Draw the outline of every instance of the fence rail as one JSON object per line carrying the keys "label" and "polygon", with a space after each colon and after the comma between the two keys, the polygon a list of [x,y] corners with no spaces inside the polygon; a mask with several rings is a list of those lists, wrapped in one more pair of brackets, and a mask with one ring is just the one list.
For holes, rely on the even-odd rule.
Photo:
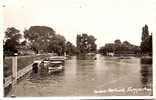
{"label": "fence rail", "polygon": [[[21,78],[21,77],[30,71],[31,71],[32,67],[32,64],[29,65],[22,69],[18,71],[17,75],[17,79]],[[9,76],[5,78],[4,79],[4,86],[5,88],[9,86],[11,83],[12,85],[12,75]]]}
{"label": "fence rail", "polygon": [[[27,56],[18,56],[17,59],[18,60],[17,63],[17,68],[18,70],[17,75],[17,79],[21,78],[23,76],[32,70],[32,65],[34,60],[36,60],[40,61],[44,59],[45,57],[49,57],[53,56],[52,52],[51,54],[43,54],[39,55]],[[9,76],[4,78],[4,88],[8,87],[11,83],[12,85],[13,79],[13,75],[9,75]],[[8,62],[5,62],[5,64],[3,64],[9,66],[10,70],[11,73],[12,69],[12,61],[13,57],[6,57],[5,60],[7,60],[11,59],[10,63],[8,65]],[[33,59],[26,59],[23,58],[31,58]],[[21,60],[23,59],[24,59],[25,60]],[[27,65],[29,66],[24,66]]]}

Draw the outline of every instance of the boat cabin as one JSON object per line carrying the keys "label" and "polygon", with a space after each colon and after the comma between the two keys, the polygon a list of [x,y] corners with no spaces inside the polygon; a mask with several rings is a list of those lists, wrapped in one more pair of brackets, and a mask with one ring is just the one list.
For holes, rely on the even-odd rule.
{"label": "boat cabin", "polygon": [[64,65],[62,61],[52,61],[47,64],[48,72],[52,73],[50,72],[57,72],[65,70],[64,69]]}
{"label": "boat cabin", "polygon": [[54,56],[52,57],[48,57],[43,60],[43,61],[47,61],[54,62],[59,61],[63,63],[64,66],[65,60],[66,58],[63,56]]}

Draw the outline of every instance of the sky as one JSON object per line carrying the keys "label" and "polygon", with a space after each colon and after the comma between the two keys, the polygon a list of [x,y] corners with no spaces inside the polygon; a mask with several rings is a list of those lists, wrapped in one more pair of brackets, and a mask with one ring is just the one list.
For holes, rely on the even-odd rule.
{"label": "sky", "polygon": [[76,38],[77,34],[86,33],[89,35],[93,35],[96,39],[96,44],[100,47],[108,43],[113,43],[115,39],[120,39],[122,42],[126,40],[135,45],[140,45],[142,28],[146,23],[149,27],[149,32],[155,34],[156,32],[156,0],[5,0],[3,3],[3,8],[4,28],[5,31],[7,27],[14,27],[20,30],[23,35],[23,29],[27,29],[31,26],[39,25],[40,26],[44,25],[52,28],[59,34],[65,36],[66,40],[70,41],[74,44],[76,44]]}

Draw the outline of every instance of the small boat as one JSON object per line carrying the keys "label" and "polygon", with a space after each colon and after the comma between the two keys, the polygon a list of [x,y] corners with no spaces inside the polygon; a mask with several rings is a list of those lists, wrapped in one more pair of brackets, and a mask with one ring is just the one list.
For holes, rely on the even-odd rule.
{"label": "small boat", "polygon": [[61,61],[64,65],[64,63],[66,59],[66,57],[62,56],[51,56],[53,57],[48,57],[42,60],[45,61],[49,61],[47,62],[52,61],[50,62],[57,61]]}
{"label": "small boat", "polygon": [[52,61],[47,64],[48,72],[49,73],[60,72],[64,70],[64,66],[62,61]]}

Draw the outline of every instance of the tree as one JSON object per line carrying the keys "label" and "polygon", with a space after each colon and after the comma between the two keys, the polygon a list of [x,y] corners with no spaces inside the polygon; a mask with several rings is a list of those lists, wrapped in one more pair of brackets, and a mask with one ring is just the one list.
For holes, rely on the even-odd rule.
{"label": "tree", "polygon": [[135,54],[140,54],[141,51],[140,46],[134,46],[133,45],[132,50],[134,53]]}
{"label": "tree", "polygon": [[53,52],[58,54],[59,55],[64,55],[65,49],[65,41],[66,41],[64,37],[65,36],[58,35],[60,34],[56,34],[53,36],[54,37],[50,39],[48,47],[47,48],[48,53],[49,52]]}
{"label": "tree", "polygon": [[[79,48],[80,48],[81,39],[81,35],[79,34],[77,34],[76,41],[76,47]],[[79,50],[79,52],[80,52],[80,51]]]}
{"label": "tree", "polygon": [[103,46],[99,48],[98,52],[101,54],[106,55],[107,51],[105,46]]}
{"label": "tree", "polygon": [[67,41],[66,44],[66,54],[68,55],[72,55],[76,54],[76,48],[71,42]]}
{"label": "tree", "polygon": [[115,44],[119,44],[120,46],[121,42],[120,39],[116,39],[114,42]]}
{"label": "tree", "polygon": [[131,44],[127,41],[124,41],[121,45],[121,51],[124,51],[128,53],[129,52],[131,48]]}
{"label": "tree", "polygon": [[114,50],[114,44],[112,43],[107,43],[106,45],[105,43],[105,48],[106,52],[113,52]]}
{"label": "tree", "polygon": [[150,36],[143,41],[141,43],[141,49],[142,53],[146,54],[144,53],[152,54],[152,35]]}
{"label": "tree", "polygon": [[135,54],[137,52],[138,54],[139,50],[138,46],[132,44],[127,41],[123,41],[123,42],[120,46],[120,53],[118,54]]}
{"label": "tree", "polygon": [[20,40],[22,36],[19,32],[21,32],[19,30],[13,27],[9,27],[11,28],[7,28],[6,32],[5,30],[5,35],[4,50],[4,54],[9,55],[13,55],[14,53],[18,53],[19,46],[20,44]]}
{"label": "tree", "polygon": [[56,34],[56,33],[52,28],[45,26],[31,26],[29,29],[24,31],[24,37],[30,41],[32,49],[37,53],[40,52],[53,52],[58,54],[59,55],[63,55],[65,51],[65,41],[66,41],[64,37],[65,36],[59,35],[61,34]]}
{"label": "tree", "polygon": [[142,41],[144,41],[148,36],[149,38],[149,32],[148,27],[145,23],[145,25],[142,29]]}
{"label": "tree", "polygon": [[79,50],[80,54],[84,54],[92,52],[96,52],[97,45],[95,43],[96,40],[94,36],[90,35],[88,35],[85,33],[81,34],[82,35],[78,34],[77,37],[77,47]]}
{"label": "tree", "polygon": [[97,45],[95,43],[96,40],[94,36],[90,35],[88,38],[89,51],[90,52],[95,52],[97,48]]}
{"label": "tree", "polygon": [[118,39],[117,38],[114,42],[114,52],[115,54],[119,54],[121,51],[121,41]]}
{"label": "tree", "polygon": [[147,54],[145,53],[152,55],[152,33],[150,36],[149,33],[148,27],[146,24],[142,29],[142,39],[141,37],[142,41],[140,45],[141,49],[141,50],[143,54]]}
{"label": "tree", "polygon": [[55,34],[55,32],[52,28],[45,26],[31,26],[29,29],[24,31],[24,37],[30,41],[31,42],[31,46],[33,50],[37,53],[40,51],[46,51],[50,41],[51,41]]}

